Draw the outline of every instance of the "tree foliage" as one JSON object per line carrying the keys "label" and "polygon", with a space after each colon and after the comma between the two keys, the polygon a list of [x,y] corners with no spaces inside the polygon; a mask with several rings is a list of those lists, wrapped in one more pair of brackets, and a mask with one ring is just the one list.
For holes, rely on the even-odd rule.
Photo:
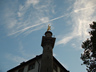
{"label": "tree foliage", "polygon": [[93,29],[88,33],[90,34],[90,38],[83,42],[82,43],[82,48],[84,49],[84,53],[82,55],[81,53],[81,58],[83,62],[82,66],[83,64],[87,66],[86,67],[87,72],[96,72],[96,22],[93,22],[93,24],[90,24],[90,28]]}

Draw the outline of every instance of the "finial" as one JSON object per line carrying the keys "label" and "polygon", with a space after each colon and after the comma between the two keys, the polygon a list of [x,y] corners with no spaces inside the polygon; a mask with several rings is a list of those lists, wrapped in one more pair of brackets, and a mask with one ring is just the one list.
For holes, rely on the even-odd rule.
{"label": "finial", "polygon": [[51,30],[51,27],[49,23],[47,31]]}

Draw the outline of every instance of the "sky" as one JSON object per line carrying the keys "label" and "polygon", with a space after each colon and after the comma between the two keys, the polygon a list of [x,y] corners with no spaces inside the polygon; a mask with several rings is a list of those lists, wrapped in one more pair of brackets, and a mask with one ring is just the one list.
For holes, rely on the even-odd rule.
{"label": "sky", "polygon": [[86,39],[90,37],[88,33],[90,30],[89,24],[90,24],[94,21],[96,21],[96,0],[0,0],[0,72],[6,72],[6,71],[15,67],[24,61],[27,61],[33,58],[37,55],[38,55],[42,54],[43,48],[41,47],[41,43],[42,37],[47,30],[48,24],[52,25],[51,26],[51,32],[53,33],[53,37],[56,37],[56,40],[55,45],[53,50],[53,54],[56,59],[68,70],[71,72],[87,72],[86,69],[87,68],[83,65],[81,65],[83,61],[80,58],[81,54],[83,51],[83,49],[81,47],[82,42],[86,40]]}

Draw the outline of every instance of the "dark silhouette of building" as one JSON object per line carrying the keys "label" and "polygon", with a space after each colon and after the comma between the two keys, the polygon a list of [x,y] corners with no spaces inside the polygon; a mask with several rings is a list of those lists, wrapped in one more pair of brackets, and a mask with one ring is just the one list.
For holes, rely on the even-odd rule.
{"label": "dark silhouette of building", "polygon": [[52,36],[52,32],[50,31],[46,31],[45,34],[46,35],[42,37],[42,41],[41,45],[43,48],[43,53],[40,55],[39,55],[32,59],[26,62],[23,62],[19,65],[7,71],[8,72],[69,72],[69,71],[65,69],[53,55],[53,48],[55,43],[55,39],[57,38],[53,37]]}

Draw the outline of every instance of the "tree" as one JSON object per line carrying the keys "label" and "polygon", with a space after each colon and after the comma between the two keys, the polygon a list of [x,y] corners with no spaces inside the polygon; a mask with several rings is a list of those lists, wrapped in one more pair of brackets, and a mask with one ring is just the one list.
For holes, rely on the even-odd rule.
{"label": "tree", "polygon": [[88,33],[90,34],[90,38],[83,42],[82,43],[82,47],[84,50],[83,54],[81,54],[81,58],[83,62],[82,66],[83,64],[87,66],[86,67],[87,72],[96,72],[96,22],[93,22],[93,24],[90,24],[90,28],[93,29]]}

